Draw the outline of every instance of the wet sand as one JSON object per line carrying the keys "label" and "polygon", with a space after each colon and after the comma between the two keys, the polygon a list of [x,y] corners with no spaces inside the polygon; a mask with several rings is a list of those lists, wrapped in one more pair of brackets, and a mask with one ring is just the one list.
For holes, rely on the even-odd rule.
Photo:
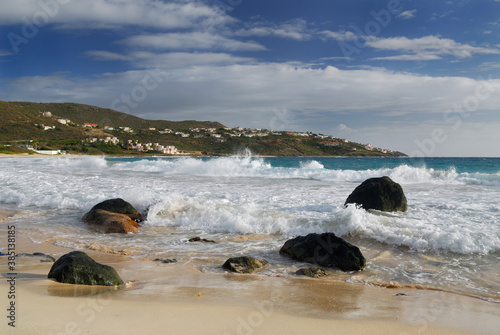
{"label": "wet sand", "polygon": [[[129,285],[115,288],[62,284],[45,278],[53,263],[41,262],[41,257],[17,257],[16,262],[15,300],[16,312],[15,329],[9,326],[6,308],[13,299],[8,299],[9,286],[7,260],[5,256],[0,257],[0,271],[3,277],[0,283],[0,301],[3,312],[0,334],[155,334],[271,334],[337,333],[350,334],[496,334],[500,326],[500,305],[477,299],[444,292],[401,288],[393,289],[352,284],[334,280],[321,280],[291,276],[283,277],[272,277],[255,274],[249,275],[206,273],[186,264],[164,264],[90,250],[83,250],[98,262],[112,266]],[[48,244],[36,244],[16,231],[16,253],[40,252],[52,255],[55,259],[72,250]],[[0,211],[0,246],[5,248],[9,218],[15,211]]]}

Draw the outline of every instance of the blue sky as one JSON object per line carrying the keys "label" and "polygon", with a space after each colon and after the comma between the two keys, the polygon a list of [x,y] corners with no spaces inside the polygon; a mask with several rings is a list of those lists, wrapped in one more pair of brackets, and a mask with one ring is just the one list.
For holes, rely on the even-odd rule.
{"label": "blue sky", "polygon": [[115,109],[149,119],[186,120],[216,120],[232,127],[236,126],[321,132],[418,156],[500,156],[500,17],[500,0],[419,1],[391,0],[386,1],[268,0],[85,0],[5,0],[0,3],[0,99],[8,101],[77,102]]}

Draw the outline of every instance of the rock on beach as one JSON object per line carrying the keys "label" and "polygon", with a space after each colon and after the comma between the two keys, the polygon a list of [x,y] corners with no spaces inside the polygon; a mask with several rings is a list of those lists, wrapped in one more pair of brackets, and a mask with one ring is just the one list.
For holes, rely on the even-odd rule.
{"label": "rock on beach", "polygon": [[114,268],[96,262],[84,252],[80,251],[74,251],[60,257],[52,266],[48,274],[48,278],[52,278],[59,282],[64,283],[84,285],[96,285],[111,286],[122,285],[123,281],[115,270]]}
{"label": "rock on beach", "polygon": [[363,269],[366,265],[366,261],[359,248],[351,244],[331,233],[317,234],[313,233],[306,236],[299,236],[286,242],[280,250],[280,254],[290,257],[295,260],[310,263],[317,264],[323,267],[338,268],[344,271],[355,271]]}
{"label": "rock on beach", "polygon": [[262,268],[269,263],[268,261],[247,256],[243,256],[239,257],[234,257],[229,259],[224,263],[222,267],[227,270],[232,272],[241,273],[251,273],[257,270]]}

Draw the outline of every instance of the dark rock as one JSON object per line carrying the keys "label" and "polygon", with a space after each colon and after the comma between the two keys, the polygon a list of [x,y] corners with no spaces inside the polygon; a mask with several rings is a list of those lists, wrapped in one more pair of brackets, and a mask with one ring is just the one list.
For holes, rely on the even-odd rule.
{"label": "dark rock", "polygon": [[297,273],[294,274],[299,275],[306,276],[310,277],[315,278],[323,277],[328,275],[325,270],[322,269],[317,267],[310,267],[306,268],[302,268],[295,272]]}
{"label": "dark rock", "polygon": [[125,214],[121,214],[107,211],[100,209],[94,209],[89,212],[85,214],[82,220],[96,229],[104,233],[121,233],[138,232],[140,225]]}
{"label": "dark rock", "polygon": [[365,181],[360,185],[350,194],[345,203],[345,205],[352,203],[357,204],[366,210],[373,209],[388,212],[400,211],[403,212],[407,211],[407,200],[400,184],[396,183],[386,176],[379,178],[371,178]]}
{"label": "dark rock", "polygon": [[215,241],[202,238],[198,237],[194,237],[187,240],[190,242],[199,242],[212,243],[216,243]]}
{"label": "dark rock", "polygon": [[117,199],[112,199],[106,200],[94,206],[90,211],[101,209],[99,210],[104,210],[115,213],[124,214],[128,216],[133,220],[137,222],[143,221],[142,215],[129,203],[120,198],[115,198]]}
{"label": "dark rock", "polygon": [[85,253],[80,251],[74,251],[60,257],[53,265],[48,275],[48,278],[52,278],[59,282],[64,283],[84,285],[100,285],[109,286],[122,285],[123,281],[112,267],[100,264],[96,262]]}
{"label": "dark rock", "polygon": [[306,236],[299,236],[293,239],[286,241],[280,251],[280,254],[288,256],[296,260],[311,263],[317,264],[324,267],[333,267],[338,268],[344,271],[352,271],[364,269],[366,261],[359,248],[334,235],[333,233],[324,233],[322,234],[310,234]]}
{"label": "dark rock", "polygon": [[158,258],[153,261],[158,262],[159,262],[167,264],[171,263],[175,263],[178,261],[175,259],[162,259]]}
{"label": "dark rock", "polygon": [[222,267],[227,270],[234,272],[241,273],[251,273],[255,271],[264,267],[268,262],[268,261],[247,256],[243,256],[239,257],[234,257],[229,259],[224,263]]}

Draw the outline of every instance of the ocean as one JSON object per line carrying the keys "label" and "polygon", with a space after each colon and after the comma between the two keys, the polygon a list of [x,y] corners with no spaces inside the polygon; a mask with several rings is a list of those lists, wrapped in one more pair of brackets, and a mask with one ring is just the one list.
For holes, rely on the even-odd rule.
{"label": "ocean", "polygon": [[[271,264],[258,273],[263,276],[290,276],[304,264],[279,256],[279,249],[288,238],[311,233],[332,232],[359,247],[367,259],[367,267],[364,271],[347,273],[332,269],[328,280],[342,280],[357,285],[375,285],[393,287],[411,287],[442,290],[500,303],[500,158],[434,158],[254,157],[248,153],[242,156],[226,157],[60,157],[0,158],[0,208],[21,211],[9,224],[13,224],[34,242],[123,254],[140,259],[173,258],[178,260],[177,266],[190,266],[205,272],[224,273],[220,266],[227,258],[239,255],[248,255],[268,260]],[[139,233],[122,235],[112,234],[106,235],[93,231],[81,221],[81,217],[94,205],[104,200],[121,197],[148,215]],[[344,207],[345,200],[360,183],[369,178],[387,176],[401,184],[408,200],[408,211],[404,213],[387,213],[363,210],[351,205]],[[187,240],[196,235],[219,243],[192,243]]]}

